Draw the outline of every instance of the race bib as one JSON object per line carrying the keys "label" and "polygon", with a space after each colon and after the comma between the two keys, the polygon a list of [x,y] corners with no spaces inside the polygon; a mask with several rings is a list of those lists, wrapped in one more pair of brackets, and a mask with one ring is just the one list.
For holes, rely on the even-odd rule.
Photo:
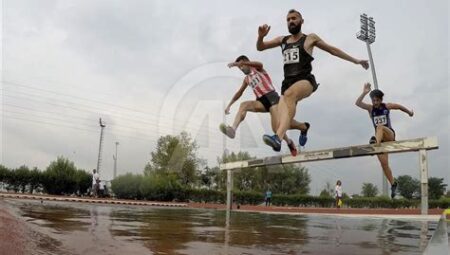
{"label": "race bib", "polygon": [[260,84],[261,82],[260,78],[256,75],[255,75],[252,77],[251,78],[249,82],[250,87],[253,88],[254,88]]}
{"label": "race bib", "polygon": [[292,49],[287,49],[283,51],[284,59],[284,64],[286,64],[299,63],[300,59],[299,54],[299,48],[290,48]]}
{"label": "race bib", "polygon": [[380,116],[375,116],[373,119],[375,125],[378,126],[383,125],[387,125],[387,117],[386,115],[382,115]]}

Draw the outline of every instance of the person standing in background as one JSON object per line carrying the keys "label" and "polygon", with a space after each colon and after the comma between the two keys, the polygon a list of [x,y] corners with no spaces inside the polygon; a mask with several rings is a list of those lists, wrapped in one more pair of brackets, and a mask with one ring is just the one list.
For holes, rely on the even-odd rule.
{"label": "person standing in background", "polygon": [[341,184],[342,184],[340,180],[338,180],[336,184],[335,191],[336,203],[336,207],[339,208],[342,206],[342,189]]}
{"label": "person standing in background", "polygon": [[96,169],[93,169],[93,173],[92,186],[92,196],[97,197],[98,197],[99,186],[100,178],[99,174],[96,171]]}
{"label": "person standing in background", "polygon": [[272,193],[269,188],[266,192],[265,197],[265,204],[266,206],[270,206],[271,205],[271,201]]}

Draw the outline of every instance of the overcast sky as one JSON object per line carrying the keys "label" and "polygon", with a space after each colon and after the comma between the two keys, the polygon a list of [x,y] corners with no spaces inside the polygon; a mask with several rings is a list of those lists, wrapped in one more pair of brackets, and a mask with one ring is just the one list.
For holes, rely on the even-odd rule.
{"label": "overcast sky", "polygon": [[[242,82],[243,76],[238,70],[226,68],[226,64],[242,54],[263,62],[279,90],[283,76],[280,48],[261,52],[256,51],[255,45],[258,25],[266,23],[272,26],[268,38],[287,34],[285,18],[288,9],[295,8],[302,12],[305,20],[303,32],[317,34],[327,42],[358,58],[367,58],[366,46],[354,37],[359,28],[359,15],[365,11],[376,20],[377,39],[372,48],[380,88],[386,93],[385,101],[400,103],[415,110],[415,116],[411,118],[400,112],[392,112],[392,121],[398,140],[437,135],[441,149],[429,152],[430,176],[444,177],[448,184],[450,179],[449,158],[449,10],[448,1],[363,1],[184,1],[92,0],[88,1],[4,0],[2,4],[1,141],[1,163],[9,167],[17,167],[23,164],[43,169],[59,155],[70,158],[78,167],[88,170],[96,167],[100,128],[97,119],[102,117],[106,124],[101,172],[105,179],[112,178],[114,143],[119,142],[118,173],[141,173],[160,135],[176,134],[183,130],[190,132],[200,146],[199,153],[212,167],[217,164],[216,158],[226,149],[230,151],[245,150],[256,156],[274,155],[271,150],[261,142],[261,136],[270,130],[268,116],[261,114],[249,114],[234,140],[225,140],[217,128],[221,122],[231,123],[239,104],[233,106],[231,115],[224,117],[223,109]],[[321,84],[317,92],[300,104],[296,118],[312,123],[306,150],[329,148],[366,143],[374,131],[367,113],[355,107],[354,102],[361,92],[363,83],[372,80],[371,72],[316,49],[314,53],[313,72]],[[318,194],[327,181],[334,184],[337,179],[342,179],[345,193],[359,193],[362,182],[373,182],[381,188],[381,170],[375,157],[305,163],[313,178],[311,189],[313,194]],[[419,178],[417,153],[392,155],[390,161],[395,176],[409,174]],[[254,99],[251,91],[247,91],[241,101]],[[298,132],[288,132],[297,141]]]}

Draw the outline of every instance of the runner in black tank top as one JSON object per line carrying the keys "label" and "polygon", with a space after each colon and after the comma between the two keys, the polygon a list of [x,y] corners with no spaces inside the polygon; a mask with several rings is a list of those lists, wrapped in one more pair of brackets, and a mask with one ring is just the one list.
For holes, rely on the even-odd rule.
{"label": "runner in black tank top", "polygon": [[317,90],[318,86],[315,79],[314,75],[311,74],[312,70],[312,64],[311,64],[314,59],[309,53],[305,51],[304,46],[307,35],[303,35],[298,41],[292,43],[288,43],[289,36],[285,36],[282,40],[281,46],[284,59],[284,80],[282,86],[282,96],[286,90],[296,82],[302,80],[308,80],[313,87],[313,91]]}
{"label": "runner in black tank top", "polygon": [[[392,110],[400,110],[406,113],[411,117],[414,115],[414,112],[399,104],[389,103],[383,103],[383,92],[377,89],[371,91],[370,84],[366,82],[362,94],[358,98],[355,103],[358,107],[368,111],[375,129],[375,136],[372,136],[369,143],[375,144],[379,146],[381,142],[395,141],[395,132],[391,125],[390,112]],[[394,178],[388,162],[388,154],[379,154],[377,155],[384,173],[391,185],[391,197],[394,198],[396,193],[397,183]],[[369,93],[373,104],[368,104],[363,102],[364,97]]]}
{"label": "runner in black tank top", "polygon": [[[267,25],[263,25],[259,27],[258,32],[257,49],[261,51],[263,50],[281,46],[284,58],[284,67],[285,77],[282,87],[282,97],[279,104],[279,115],[280,122],[276,134],[272,135],[264,135],[263,139],[266,144],[270,146],[276,151],[280,151],[281,147],[281,141],[279,137],[283,137],[290,126],[296,112],[296,104],[301,100],[310,96],[317,88],[317,84],[314,77],[311,73],[312,69],[311,63],[313,60],[312,53],[315,46],[333,55],[343,59],[362,66],[363,68],[368,69],[368,61],[356,59],[350,56],[341,50],[326,43],[319,37],[315,34],[304,35],[301,31],[301,27],[303,23],[303,19],[300,13],[295,10],[289,10],[287,17],[287,21],[288,29],[291,35],[286,37],[282,36],[276,38],[265,42],[264,38],[268,33],[271,28]],[[306,144],[306,133],[310,126],[305,124],[304,128],[301,133],[299,140],[300,145]]]}

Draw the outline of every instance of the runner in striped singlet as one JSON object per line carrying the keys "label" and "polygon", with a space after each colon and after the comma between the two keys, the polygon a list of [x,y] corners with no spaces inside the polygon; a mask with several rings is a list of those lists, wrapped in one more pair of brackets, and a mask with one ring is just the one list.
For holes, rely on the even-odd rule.
{"label": "runner in striped singlet", "polygon": [[[226,135],[231,138],[235,138],[235,133],[240,123],[245,119],[247,112],[270,112],[272,128],[274,131],[278,122],[278,111],[277,106],[280,98],[273,85],[270,76],[263,67],[262,63],[254,61],[250,61],[246,56],[242,55],[236,59],[236,61],[227,65],[230,67],[237,67],[246,75],[240,88],[236,93],[226,108],[225,113],[229,115],[231,106],[240,98],[247,87],[251,87],[256,97],[256,100],[246,101],[241,103],[232,126],[220,125],[220,130]],[[285,135],[284,139],[287,143],[292,155],[297,155],[297,150],[294,142]],[[291,124],[291,129],[306,130],[306,124],[293,120]]]}

